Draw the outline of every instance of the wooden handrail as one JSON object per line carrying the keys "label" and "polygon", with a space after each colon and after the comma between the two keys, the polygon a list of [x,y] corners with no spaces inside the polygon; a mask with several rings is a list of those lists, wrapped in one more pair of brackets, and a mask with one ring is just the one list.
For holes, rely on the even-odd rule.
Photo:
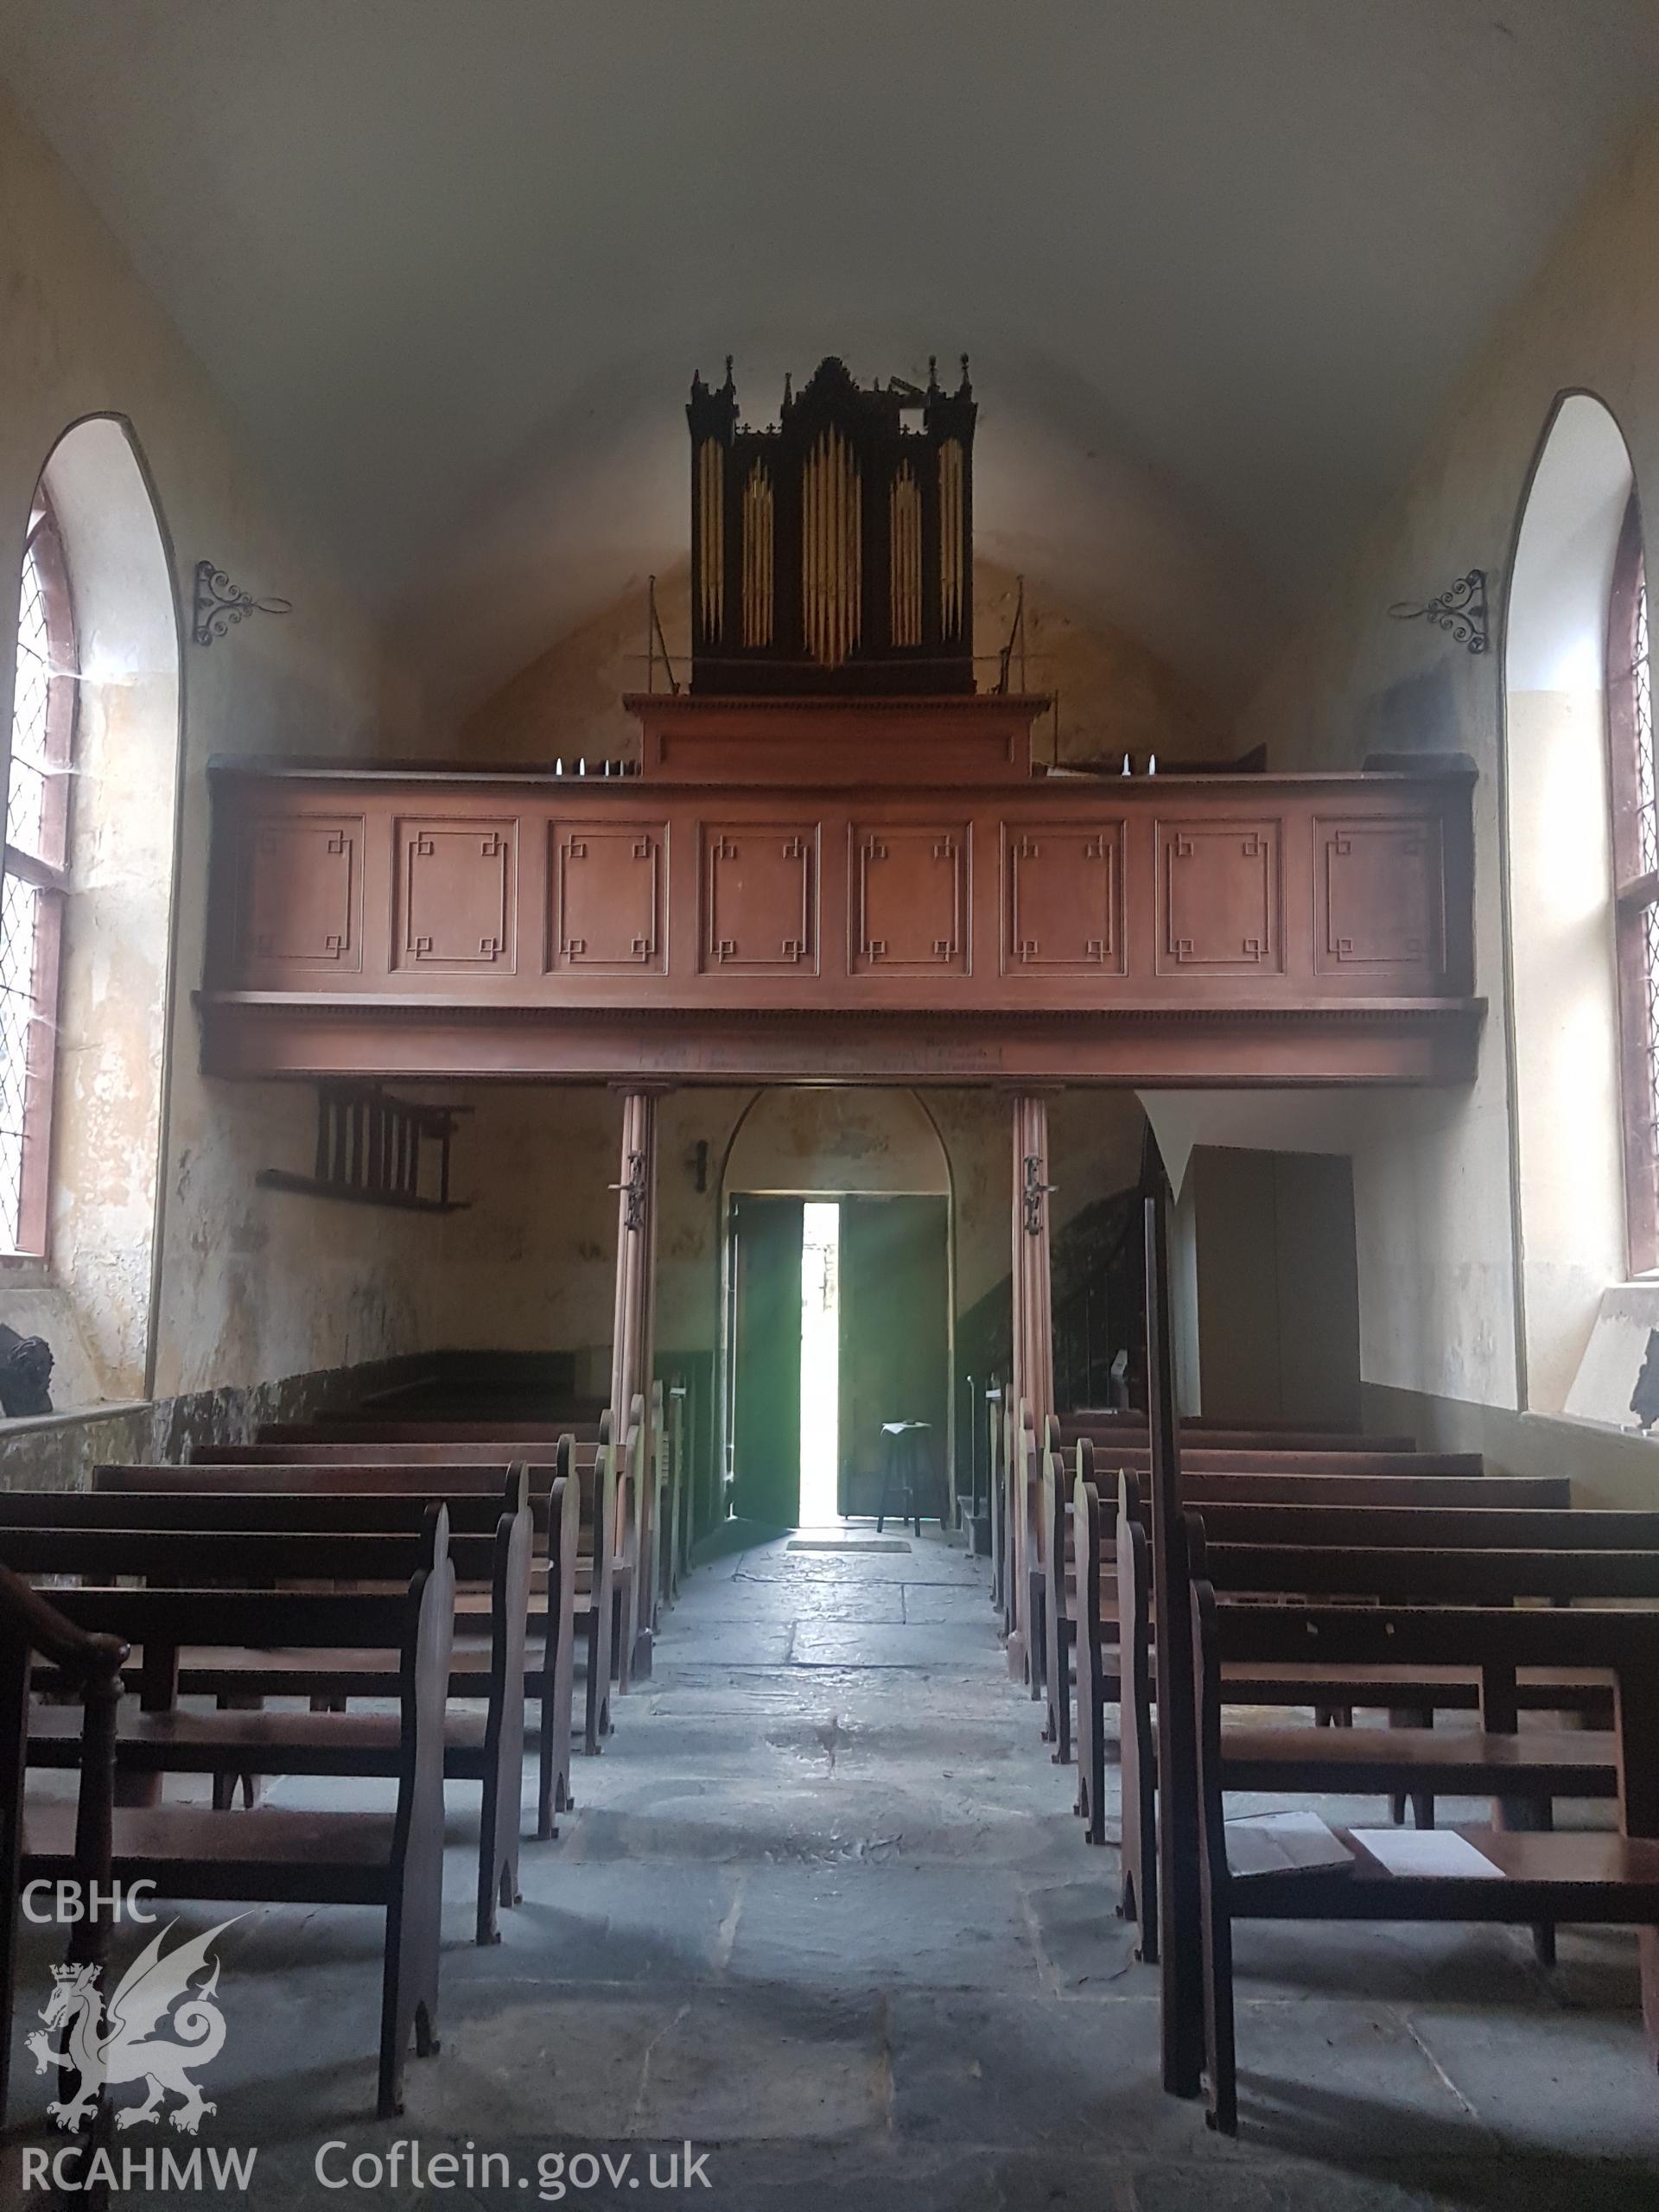
{"label": "wooden handrail", "polygon": [[11,1627],[23,1642],[60,1669],[72,1683],[84,1690],[104,1684],[114,1677],[130,1656],[130,1647],[115,1635],[84,1631],[57,1611],[41,1594],[0,1563],[0,1631]]}

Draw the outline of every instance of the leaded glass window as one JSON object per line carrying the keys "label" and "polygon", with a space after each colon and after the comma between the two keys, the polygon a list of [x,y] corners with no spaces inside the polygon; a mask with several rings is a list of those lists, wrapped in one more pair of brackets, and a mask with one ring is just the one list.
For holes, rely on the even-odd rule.
{"label": "leaded glass window", "polygon": [[1659,791],[1656,788],[1647,580],[1639,507],[1632,495],[1616,561],[1609,632],[1607,698],[1614,823],[1615,903],[1620,987],[1622,1082],[1628,1236],[1632,1272],[1659,1268]]}
{"label": "leaded glass window", "polygon": [[67,841],[76,672],[75,643],[67,582],[52,511],[42,490],[37,496],[22,570],[6,801],[3,874],[0,877],[0,1254],[41,1255],[45,1249],[53,1072],[55,1060],[61,907],[67,884]]}

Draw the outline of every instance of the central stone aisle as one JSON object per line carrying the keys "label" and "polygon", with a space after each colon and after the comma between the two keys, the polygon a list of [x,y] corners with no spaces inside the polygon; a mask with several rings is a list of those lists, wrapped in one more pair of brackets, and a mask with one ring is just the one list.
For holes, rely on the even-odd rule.
{"label": "central stone aisle", "polygon": [[[1156,1988],[1113,1913],[1112,1859],[1085,1851],[1071,1806],[1075,1775],[1056,1770],[1038,1740],[1039,1710],[1008,1676],[983,1565],[939,1537],[861,1527],[755,1540],[693,1573],[658,1635],[655,1675],[616,1706],[617,1729],[601,1760],[577,1763],[580,1809],[552,1856],[525,1853],[527,1904],[505,1919],[505,1949],[521,1955],[526,1981],[503,1986],[517,1960],[445,1956],[446,2047],[439,2069],[416,2069],[410,2113],[485,2142],[524,2132],[525,2111],[540,2106],[550,2134],[710,2145],[715,2204],[942,2208],[1113,2201],[1128,2149],[1179,2156],[1205,2148],[1199,2116],[1158,2094]],[[1076,2083],[1093,2076],[1088,2109],[1077,2108]]]}

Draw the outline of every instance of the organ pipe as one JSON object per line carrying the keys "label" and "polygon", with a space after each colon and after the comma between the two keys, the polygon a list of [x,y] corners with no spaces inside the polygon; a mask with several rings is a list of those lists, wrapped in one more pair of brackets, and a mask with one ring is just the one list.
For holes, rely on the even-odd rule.
{"label": "organ pipe", "polygon": [[741,639],[745,648],[762,648],[772,644],[773,622],[773,498],[770,476],[763,463],[757,461],[750,470],[744,489],[742,506],[742,548]]}
{"label": "organ pipe", "polygon": [[922,643],[922,506],[920,487],[910,462],[901,461],[892,486],[890,505],[890,643],[896,648],[912,648]]}
{"label": "organ pipe", "polygon": [[721,636],[725,564],[724,544],[724,454],[721,445],[713,437],[703,440],[698,454],[698,546],[701,592],[700,614],[702,638],[717,643]]}
{"label": "organ pipe", "polygon": [[964,489],[964,455],[959,440],[945,439],[939,447],[939,555],[941,632],[947,638],[956,638],[962,627],[963,610]]}

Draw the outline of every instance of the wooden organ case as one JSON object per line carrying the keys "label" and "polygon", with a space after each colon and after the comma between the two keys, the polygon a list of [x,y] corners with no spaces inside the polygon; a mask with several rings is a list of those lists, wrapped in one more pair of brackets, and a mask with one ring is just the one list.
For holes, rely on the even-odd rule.
{"label": "wooden organ case", "polygon": [[839,358],[826,358],[798,396],[785,385],[778,425],[759,430],[740,425],[730,359],[718,390],[695,378],[687,411],[692,446],[692,692],[723,696],[959,695],[973,691],[972,459],[976,411],[964,355],[958,389],[942,391],[931,365],[925,390],[899,380],[861,388]]}

